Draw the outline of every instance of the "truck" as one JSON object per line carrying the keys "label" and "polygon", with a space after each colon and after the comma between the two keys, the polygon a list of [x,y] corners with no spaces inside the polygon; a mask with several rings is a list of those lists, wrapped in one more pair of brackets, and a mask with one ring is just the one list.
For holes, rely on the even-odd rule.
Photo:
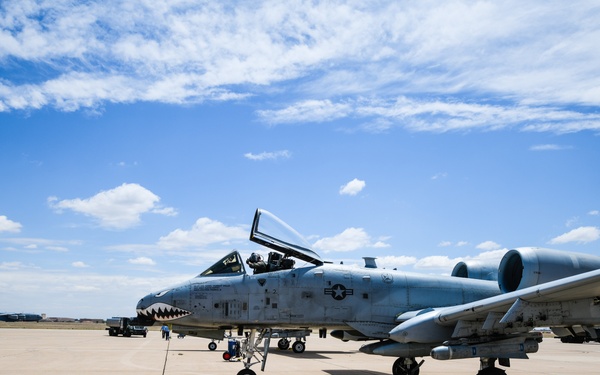
{"label": "truck", "polygon": [[125,337],[130,337],[133,335],[141,335],[146,337],[148,331],[146,327],[138,324],[137,318],[123,317],[114,317],[106,319],[106,323],[108,327],[105,329],[109,331],[109,336],[117,336],[121,334]]}

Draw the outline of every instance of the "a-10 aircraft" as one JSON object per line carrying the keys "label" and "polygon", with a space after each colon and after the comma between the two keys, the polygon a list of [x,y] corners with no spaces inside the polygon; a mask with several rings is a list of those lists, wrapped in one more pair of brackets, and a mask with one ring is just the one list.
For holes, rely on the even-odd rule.
{"label": "a-10 aircraft", "polygon": [[14,313],[0,312],[0,321],[12,322],[23,321],[33,321],[37,322],[43,319],[42,315],[31,313]]}
{"label": "a-10 aircraft", "polygon": [[240,334],[245,333],[241,348],[244,367],[237,375],[256,375],[251,366],[261,363],[264,371],[272,333],[311,327],[332,330],[332,336],[345,340],[373,341],[360,348],[361,353],[397,357],[392,366],[392,375],[418,375],[424,361],[417,358],[431,357],[437,360],[480,358],[479,375],[506,374],[496,363],[507,368],[513,358],[526,359],[528,353],[537,353],[541,336],[539,332],[531,331],[536,327],[550,327],[559,336],[573,335],[584,330],[596,337],[594,325],[600,325],[600,257],[584,254],[537,248],[518,248],[506,252],[490,281],[487,265],[473,266],[462,264],[455,273],[463,277],[422,275],[379,268],[338,265],[323,261],[297,232],[269,212],[258,209],[255,214],[249,240],[272,249],[266,263],[254,253],[245,263],[254,271],[249,273],[239,252],[231,252],[196,277],[184,283],[143,297],[137,305],[138,318],[149,323],[157,321],[195,328],[197,335],[210,338],[222,338],[226,330],[237,329]]}

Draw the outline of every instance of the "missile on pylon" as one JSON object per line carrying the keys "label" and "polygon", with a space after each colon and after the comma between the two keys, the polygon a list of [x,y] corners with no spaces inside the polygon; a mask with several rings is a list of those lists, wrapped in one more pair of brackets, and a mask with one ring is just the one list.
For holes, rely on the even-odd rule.
{"label": "missile on pylon", "polygon": [[516,338],[475,345],[460,345],[438,346],[431,350],[431,357],[435,359],[442,360],[459,359],[480,357],[497,358],[520,358],[524,359],[528,358],[527,353],[534,353],[538,351],[539,347],[538,341],[534,339]]}
{"label": "missile on pylon", "polygon": [[362,346],[359,350],[364,353],[369,354],[375,354],[377,355],[410,358],[429,356],[431,351],[435,346],[436,344],[406,343],[399,343],[392,340],[386,340]]}

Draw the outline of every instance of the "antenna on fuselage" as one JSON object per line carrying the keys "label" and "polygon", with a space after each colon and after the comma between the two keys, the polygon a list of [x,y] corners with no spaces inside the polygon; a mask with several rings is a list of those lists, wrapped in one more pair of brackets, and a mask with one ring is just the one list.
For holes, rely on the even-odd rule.
{"label": "antenna on fuselage", "polygon": [[365,262],[365,268],[378,268],[376,262],[376,257],[363,257],[363,258]]}

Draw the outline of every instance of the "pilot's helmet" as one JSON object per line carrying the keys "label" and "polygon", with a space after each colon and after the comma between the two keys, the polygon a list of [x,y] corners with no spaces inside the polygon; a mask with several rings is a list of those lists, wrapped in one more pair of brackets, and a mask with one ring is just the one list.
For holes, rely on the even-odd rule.
{"label": "pilot's helmet", "polygon": [[250,262],[258,262],[262,260],[262,258],[259,254],[253,253],[252,253],[249,259]]}

